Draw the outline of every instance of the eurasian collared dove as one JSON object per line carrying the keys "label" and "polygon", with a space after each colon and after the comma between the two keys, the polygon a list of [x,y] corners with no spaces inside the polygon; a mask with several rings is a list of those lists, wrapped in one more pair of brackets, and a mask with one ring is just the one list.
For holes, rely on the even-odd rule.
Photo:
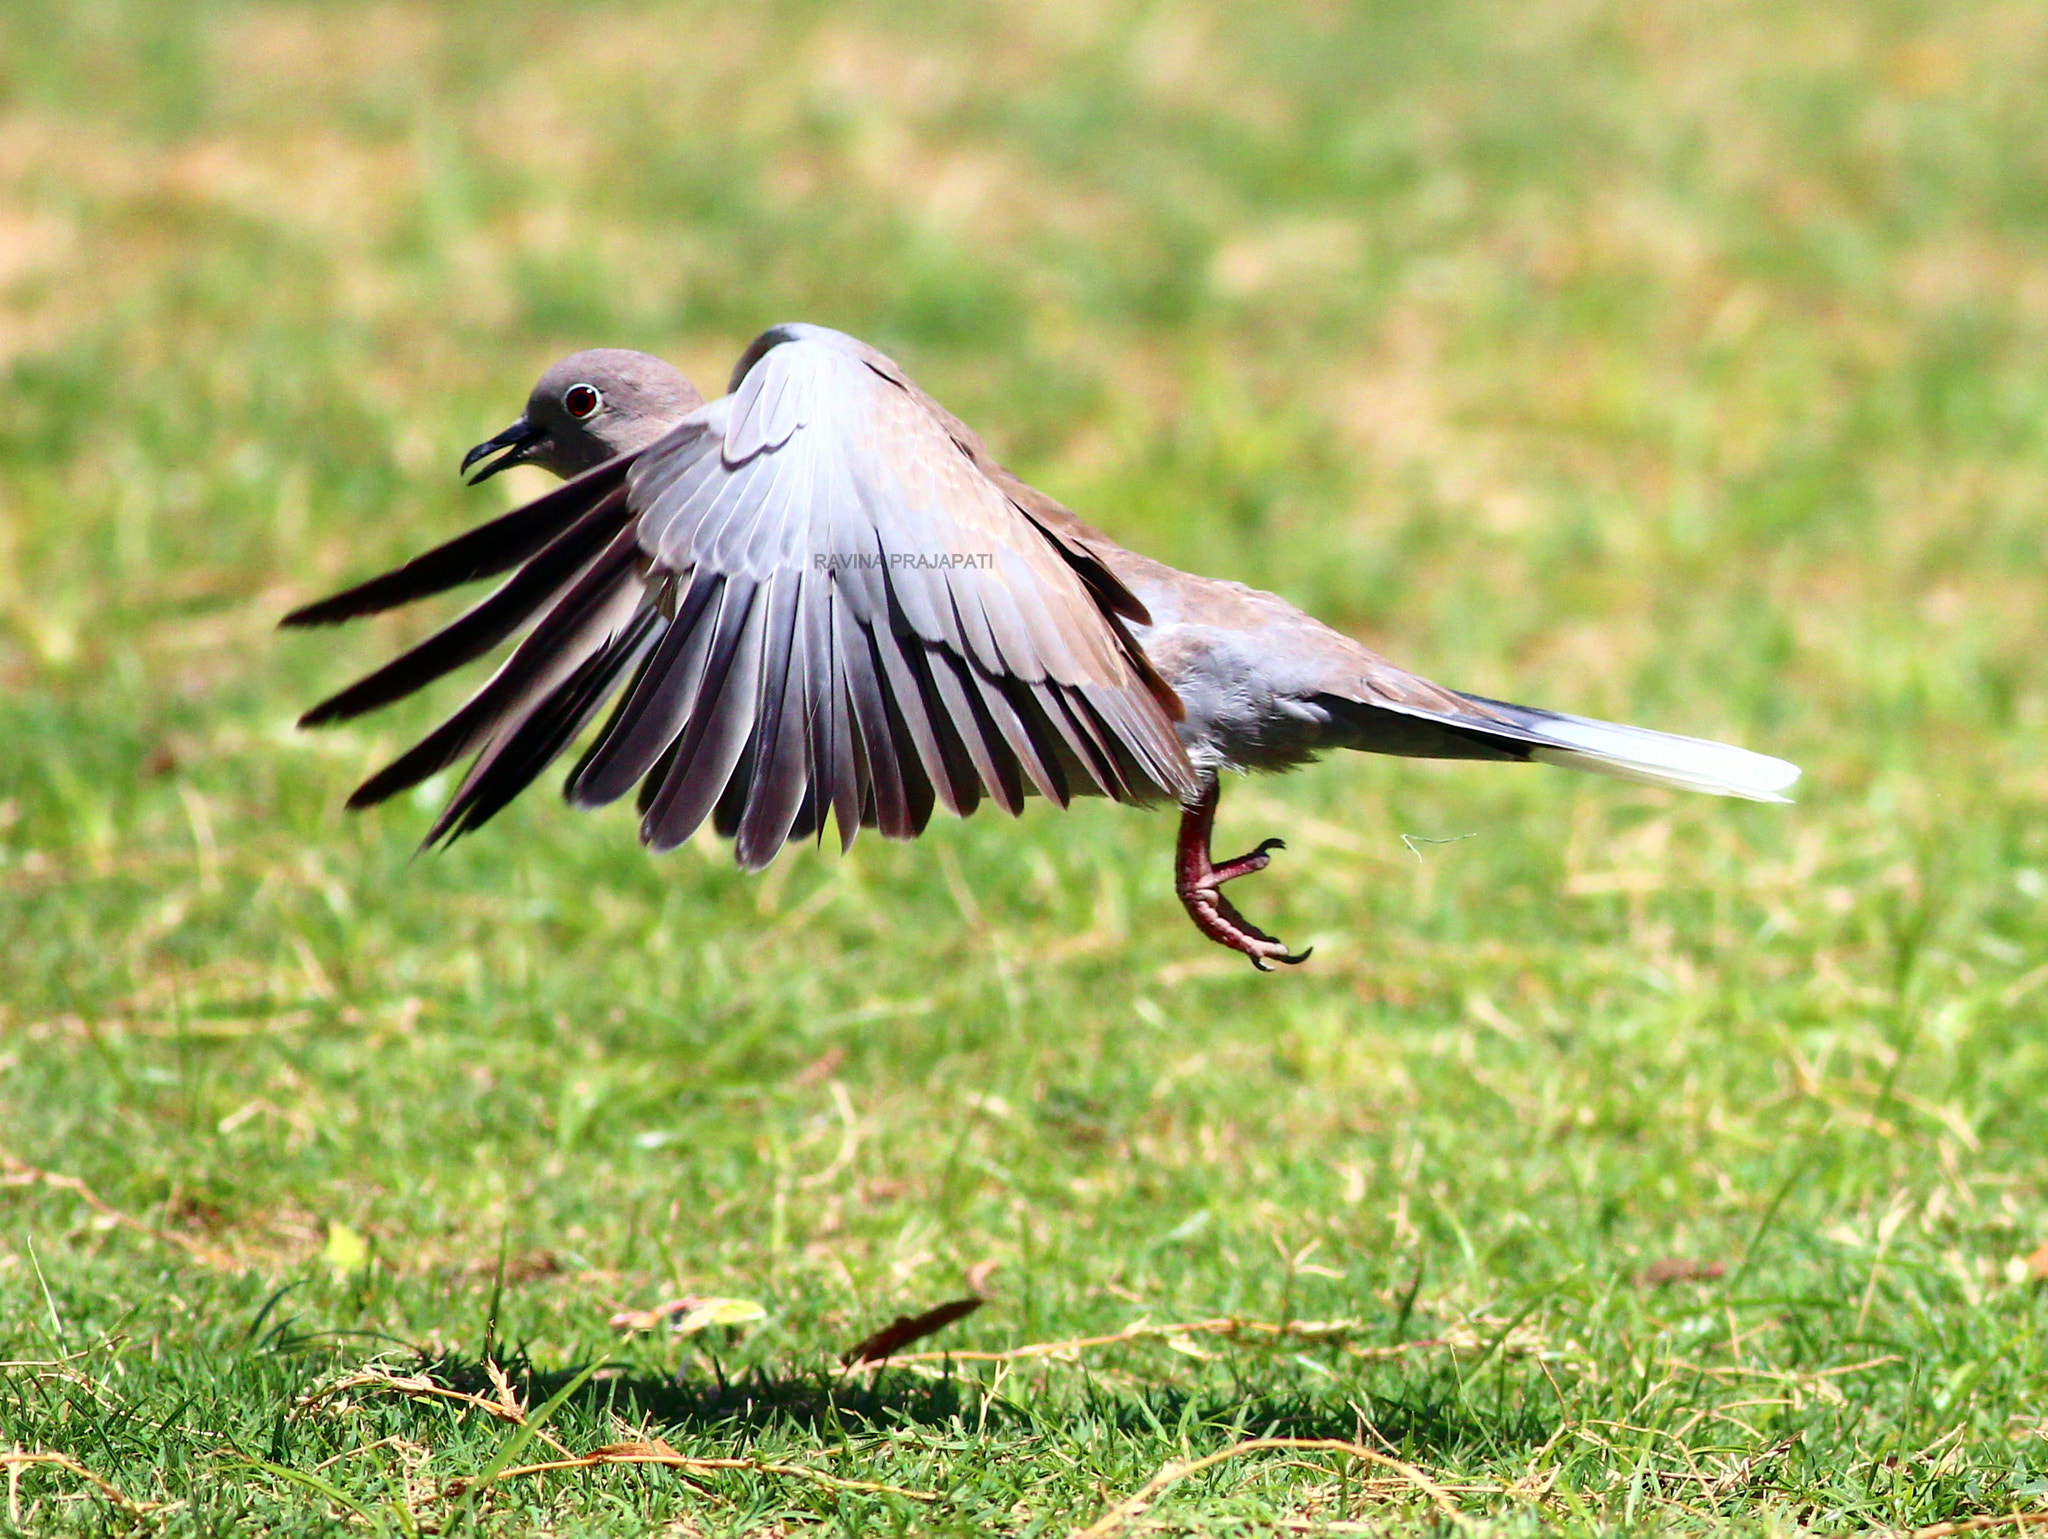
{"label": "eurasian collared dove", "polygon": [[469,756],[469,768],[425,842],[451,840],[482,825],[565,751],[615,693],[619,702],[566,781],[573,804],[600,806],[637,785],[643,842],[667,850],[711,819],[745,869],[763,868],[787,840],[821,835],[829,808],[845,848],[862,826],[914,838],[938,803],[966,816],[985,795],[1014,815],[1028,793],[1181,803],[1176,891],[1198,929],[1260,967],[1304,960],[1238,915],[1222,884],[1265,867],[1279,839],[1221,863],[1209,851],[1222,769],[1284,771],[1332,747],[1419,757],[1548,762],[1650,784],[1778,802],[1799,769],[1740,748],[1519,706],[1448,690],[1399,668],[1272,594],[1181,572],[1124,549],[997,464],[976,436],[874,349],[830,329],[791,323],[762,333],[737,364],[726,396],[708,403],[661,359],[620,349],[578,352],[546,371],[514,424],[463,457],[474,484],[517,462],[542,465],[566,484],[385,574],[286,616],[288,627],[336,623],[509,571],[502,586],[427,640],[305,714],[301,726],[340,721],[399,699],[526,630],[500,669],[440,727],[356,790],[349,806],[371,806]]}

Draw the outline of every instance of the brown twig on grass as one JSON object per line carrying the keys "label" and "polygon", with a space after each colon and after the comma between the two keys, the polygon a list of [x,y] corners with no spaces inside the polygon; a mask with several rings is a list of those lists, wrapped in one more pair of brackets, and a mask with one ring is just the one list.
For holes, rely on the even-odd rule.
{"label": "brown twig on grass", "polygon": [[133,1516],[160,1508],[161,1503],[141,1502],[129,1497],[107,1480],[68,1456],[50,1451],[0,1450],[0,1466],[9,1470],[9,1522],[19,1530],[23,1525],[18,1506],[16,1486],[20,1469],[31,1466],[46,1466],[60,1469],[93,1485],[110,1501]]}
{"label": "brown twig on grass", "polygon": [[128,1338],[124,1335],[109,1335],[89,1346],[73,1352],[65,1353],[54,1359],[32,1359],[0,1360],[0,1371],[17,1370],[65,1370],[69,1364],[124,1344]]}
{"label": "brown twig on grass", "polygon": [[1164,1491],[1181,1480],[1226,1461],[1254,1453],[1277,1450],[1338,1452],[1394,1472],[1411,1486],[1429,1496],[1447,1518],[1460,1527],[1470,1527],[1470,1520],[1443,1486],[1415,1466],[1346,1440],[1273,1437],[1248,1440],[1184,1463],[1167,1463],[1139,1490],[1106,1511],[1094,1524],[1074,1532],[1073,1539],[1109,1539],[1142,1513]]}
{"label": "brown twig on grass", "polygon": [[1911,1530],[1907,1539],[1948,1539],[1955,1535],[1979,1532],[2000,1527],[2015,1526],[2023,1527],[2048,1524],[2048,1511],[2038,1511],[1983,1516],[1940,1523]]}
{"label": "brown twig on grass", "polygon": [[[1269,1337],[1276,1340],[1291,1338],[1314,1342],[1338,1341],[1366,1327],[1363,1322],[1349,1320],[1284,1322],[1280,1324],[1234,1318],[1215,1318],[1207,1320],[1159,1325],[1143,1320],[1113,1334],[1026,1345],[997,1352],[961,1350],[898,1354],[888,1360],[896,1366],[947,1360],[1003,1363],[1060,1357],[1091,1349],[1144,1340],[1169,1340],[1200,1335]],[[1378,1347],[1347,1347],[1354,1356],[1371,1359],[1394,1358],[1415,1350],[1456,1347],[1457,1343],[1435,1337]]]}
{"label": "brown twig on grass", "polygon": [[[683,1455],[662,1439],[654,1440],[608,1445],[584,1455],[505,1469],[488,1480],[474,1481],[475,1490],[496,1481],[545,1473],[620,1464],[661,1466],[694,1475],[719,1471],[741,1471],[798,1478],[837,1491],[892,1495],[923,1502],[940,1501],[940,1493],[835,1476],[808,1467],[743,1458],[697,1457]],[[448,1487],[448,1495],[460,1495],[473,1488],[470,1481],[458,1478]]]}
{"label": "brown twig on grass", "polygon": [[[742,1458],[702,1458],[683,1455],[661,1438],[610,1445],[579,1455],[543,1428],[534,1427],[531,1434],[562,1456],[558,1459],[505,1469],[485,1480],[455,1479],[446,1488],[450,1497],[503,1480],[542,1473],[615,1464],[659,1465],[688,1473],[744,1471],[803,1479],[831,1489],[872,1494],[888,1494],[928,1502],[940,1500],[939,1493],[844,1478],[806,1467]],[[414,1398],[431,1398],[462,1404],[519,1427],[529,1426],[528,1414],[500,1368],[486,1365],[498,1394],[495,1399],[446,1388],[421,1375],[401,1375],[369,1368],[303,1398],[301,1410],[353,1389],[380,1389]]]}
{"label": "brown twig on grass", "polygon": [[[423,1375],[401,1375],[370,1368],[302,1397],[298,1409],[302,1412],[348,1390],[364,1388],[380,1389],[414,1398],[441,1399],[474,1408],[494,1418],[523,1428],[529,1424],[525,1408],[516,1396],[502,1370],[494,1363],[486,1365],[498,1394],[496,1399],[463,1392],[436,1383]],[[534,1428],[532,1435],[568,1459],[578,1457],[544,1428]]]}
{"label": "brown twig on grass", "polygon": [[39,1185],[71,1192],[87,1204],[94,1212],[116,1225],[166,1245],[179,1249],[208,1266],[238,1272],[245,1270],[243,1264],[232,1257],[190,1237],[156,1227],[107,1203],[81,1178],[47,1170],[0,1151],[0,1186],[20,1186]]}

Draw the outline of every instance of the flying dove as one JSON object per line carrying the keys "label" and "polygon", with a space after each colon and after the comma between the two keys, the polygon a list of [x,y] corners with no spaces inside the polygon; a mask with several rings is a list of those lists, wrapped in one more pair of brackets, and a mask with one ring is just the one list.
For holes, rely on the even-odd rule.
{"label": "flying dove", "polygon": [[1246,921],[1220,891],[1226,883],[1266,867],[1279,839],[1219,862],[1210,849],[1221,771],[1286,771],[1335,748],[1418,757],[1543,762],[1661,786],[1777,803],[1800,774],[1794,765],[1740,748],[1461,694],[1400,668],[1272,594],[1176,570],[1124,549],[995,462],[977,437],[874,348],[825,327],[786,323],[761,334],[737,363],[726,395],[707,403],[678,371],[648,354],[604,348],[572,354],[545,372],[516,422],[463,457],[473,485],[516,463],[538,464],[566,484],[388,572],[286,616],[285,626],[324,626],[502,575],[488,596],[403,655],[305,713],[302,727],[342,721],[402,698],[520,635],[498,670],[446,721],[352,793],[351,808],[377,804],[466,758],[469,767],[424,843],[448,842],[485,824],[617,702],[570,772],[564,794],[578,807],[602,806],[636,789],[643,843],[669,850],[710,820],[745,870],[763,869],[787,841],[822,836],[829,816],[845,849],[864,826],[903,840],[921,833],[937,805],[965,817],[986,798],[1015,815],[1031,793],[1063,806],[1077,794],[1181,806],[1175,890],[1198,929],[1262,969],[1306,959]]}

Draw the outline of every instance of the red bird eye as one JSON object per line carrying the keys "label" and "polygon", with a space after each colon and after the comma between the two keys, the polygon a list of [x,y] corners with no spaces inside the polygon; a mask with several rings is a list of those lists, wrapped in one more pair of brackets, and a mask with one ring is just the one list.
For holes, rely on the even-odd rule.
{"label": "red bird eye", "polygon": [[587,384],[579,383],[569,387],[562,397],[564,408],[575,420],[584,421],[595,414],[602,405],[602,396],[596,388]]}

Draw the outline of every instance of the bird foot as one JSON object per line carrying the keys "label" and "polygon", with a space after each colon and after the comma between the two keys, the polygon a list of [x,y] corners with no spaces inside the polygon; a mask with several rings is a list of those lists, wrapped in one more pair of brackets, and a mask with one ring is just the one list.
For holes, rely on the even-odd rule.
{"label": "bird foot", "polygon": [[1197,928],[1212,941],[1244,954],[1256,969],[1270,972],[1275,962],[1291,965],[1306,961],[1314,948],[1294,954],[1280,941],[1249,923],[1221,893],[1222,884],[1267,868],[1271,851],[1285,848],[1284,841],[1269,838],[1244,855],[1216,863],[1209,850],[1219,789],[1212,783],[1197,803],[1184,809],[1176,860],[1176,892]]}

